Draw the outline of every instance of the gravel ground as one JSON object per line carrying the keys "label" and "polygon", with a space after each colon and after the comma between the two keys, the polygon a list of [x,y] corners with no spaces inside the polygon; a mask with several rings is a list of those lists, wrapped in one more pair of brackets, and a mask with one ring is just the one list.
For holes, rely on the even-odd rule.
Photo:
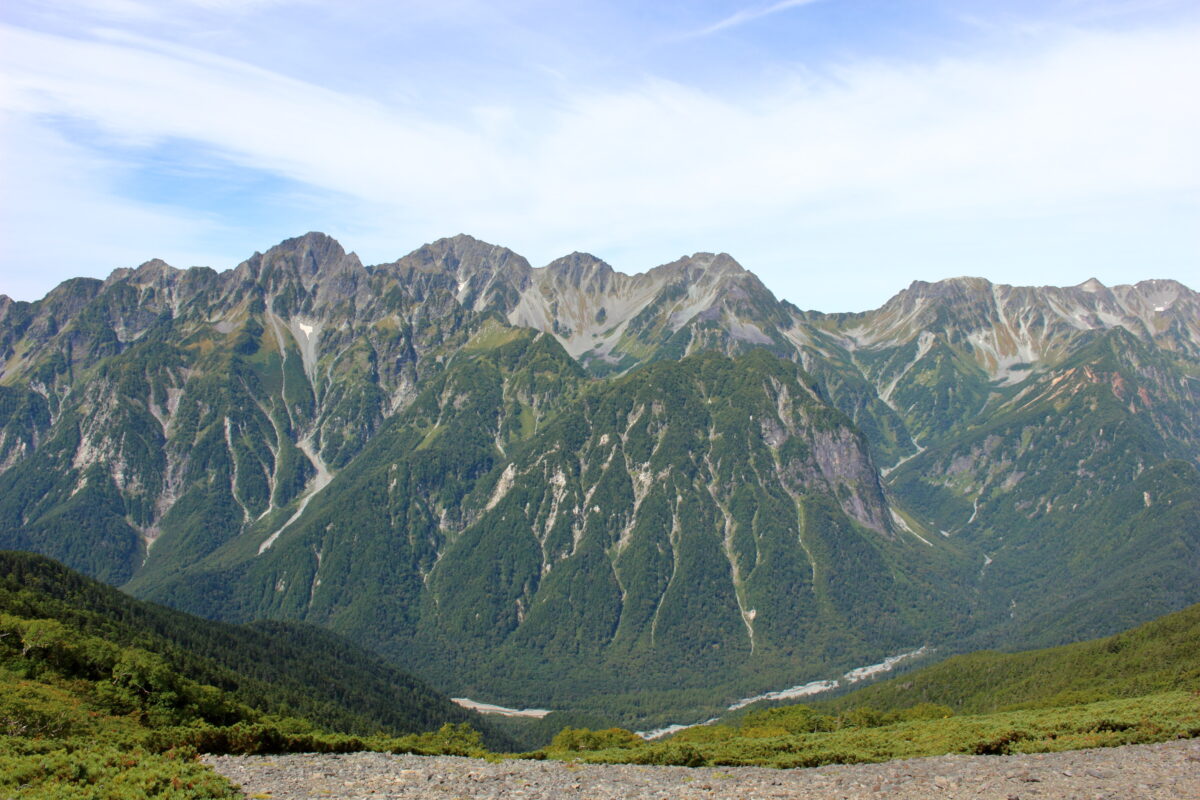
{"label": "gravel ground", "polygon": [[1026,800],[1037,798],[1196,800],[1200,797],[1200,739],[1166,743],[1048,754],[1004,756],[945,756],[867,765],[845,765],[796,770],[749,768],[698,768],[571,764],[559,762],[513,761],[490,763],[476,759],[364,753],[342,755],[208,756],[204,761],[244,789],[248,797],[275,800],[417,798],[436,800],[496,798],[615,800],[629,798],[660,800],[790,798],[800,799],[927,798]]}

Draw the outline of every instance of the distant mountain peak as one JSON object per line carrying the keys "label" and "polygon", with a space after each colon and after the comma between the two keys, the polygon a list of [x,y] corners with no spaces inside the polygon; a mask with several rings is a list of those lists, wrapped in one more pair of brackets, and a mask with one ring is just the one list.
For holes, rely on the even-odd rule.
{"label": "distant mountain peak", "polygon": [[459,234],[426,244],[394,263],[400,268],[426,273],[442,273],[451,275],[460,281],[481,273],[489,275],[503,273],[514,277],[519,281],[526,279],[532,268],[526,259],[508,248],[486,242],[465,234]]}
{"label": "distant mountain peak", "polygon": [[603,291],[616,273],[610,265],[592,254],[577,251],[552,261],[544,268],[552,280],[579,287],[586,283],[594,290]]}
{"label": "distant mountain peak", "polygon": [[142,263],[137,268],[120,268],[113,270],[103,284],[107,286],[123,281],[142,286],[158,283],[173,277],[181,271],[173,267],[161,259],[155,258]]}

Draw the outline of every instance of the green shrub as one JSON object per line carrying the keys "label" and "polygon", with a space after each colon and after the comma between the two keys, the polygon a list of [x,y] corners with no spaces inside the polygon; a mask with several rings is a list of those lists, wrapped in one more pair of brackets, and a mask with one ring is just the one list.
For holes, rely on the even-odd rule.
{"label": "green shrub", "polygon": [[612,728],[596,731],[585,728],[574,728],[566,727],[555,736],[548,749],[558,751],[595,751],[613,748],[632,748],[645,746],[645,741],[630,731],[619,728]]}
{"label": "green shrub", "polygon": [[1006,755],[1012,753],[1014,744],[1031,738],[1029,731],[1017,730],[1009,730],[997,735],[976,743],[971,748],[971,752],[976,755]]}
{"label": "green shrub", "polygon": [[630,761],[637,764],[695,767],[702,766],[707,762],[704,755],[699,749],[688,743],[670,742],[665,742],[660,744],[654,744],[641,750],[635,751]]}
{"label": "green shrub", "polygon": [[228,781],[199,762],[193,750],[182,750],[158,753],[90,740],[35,741],[26,739],[0,738],[0,797],[19,797],[23,800],[141,800],[146,797],[161,800],[192,800],[236,798],[240,796]]}

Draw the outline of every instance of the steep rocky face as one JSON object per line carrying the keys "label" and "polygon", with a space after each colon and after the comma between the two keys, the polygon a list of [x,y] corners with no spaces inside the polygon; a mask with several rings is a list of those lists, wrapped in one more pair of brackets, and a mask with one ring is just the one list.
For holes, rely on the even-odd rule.
{"label": "steep rocky face", "polygon": [[[1200,448],[1196,435],[1200,404],[1194,380],[1176,374],[1172,357],[1117,327],[1094,340],[1063,363],[993,407],[988,424],[929,448],[888,476],[891,488],[947,534],[982,546],[981,589],[998,594],[994,609],[1007,606],[1005,626],[1044,616],[1048,589],[1075,608],[1085,603],[1119,618],[1131,618],[1120,591],[1114,596],[1107,578],[1153,571],[1153,584],[1192,580],[1198,524],[1186,519],[1164,526],[1162,516],[1175,501],[1190,509],[1189,493],[1197,486],[1196,456]],[[1168,607],[1173,603],[1146,595],[1140,602]],[[1088,635],[1090,623],[1075,621],[1077,635]],[[1099,570],[1097,560],[1111,562]]]}
{"label": "steep rocky face", "polygon": [[445,303],[448,299],[460,307],[480,312],[495,311],[504,315],[530,283],[531,268],[526,260],[509,249],[489,244],[465,235],[460,235],[426,245],[397,261],[370,268],[376,275],[392,277],[413,301],[423,303]]}
{"label": "steep rocky face", "polygon": [[611,374],[660,358],[676,358],[698,349],[719,349],[728,353],[742,352],[749,346],[786,345],[778,329],[792,326],[789,316],[761,282],[726,254],[699,253],[633,276],[615,272],[609,265],[591,255],[576,252],[539,269],[505,248],[495,247],[463,235],[430,244],[394,263],[373,268],[376,272],[394,274],[420,298],[432,291],[450,292],[460,304],[477,312],[498,311],[512,324],[552,333],[570,354],[596,374]]}
{"label": "steep rocky face", "polygon": [[1173,586],[1194,581],[1200,526],[1177,512],[1193,506],[1200,451],[1200,383],[1197,379],[1197,295],[1175,281],[1153,281],[1109,289],[1094,281],[1064,289],[996,286],[975,278],[931,284],[916,283],[877,311],[835,319],[809,319],[823,329],[825,351],[855,365],[902,422],[915,447],[887,471],[887,488],[933,527],[957,541],[979,546],[980,614],[988,617],[978,644],[1018,641],[1032,645],[1098,634],[1177,607],[1185,599]]}
{"label": "steep rocky face", "polygon": [[[9,306],[0,445],[0,494],[9,509],[9,534],[16,545],[38,549],[113,580],[126,580],[138,569],[179,568],[235,537],[246,526],[322,489],[334,471],[349,462],[385,419],[410,401],[425,370],[432,371],[467,338],[476,318],[448,296],[415,301],[393,275],[371,273],[328,236],[312,234],[283,243],[223,274],[204,269],[177,271],[158,261],[115,273],[106,281],[69,281],[39,303]],[[99,506],[75,531],[76,518],[59,513],[63,506]]]}
{"label": "steep rocky face", "polygon": [[[1185,394],[1200,351],[1200,296],[1175,281],[1146,281],[1133,286],[1107,288],[1093,280],[1074,288],[997,286],[981,279],[963,278],[932,284],[916,282],[876,311],[845,315],[802,314],[798,325],[809,338],[802,350],[805,365],[827,375],[830,370],[813,362],[834,362],[842,375],[829,377],[834,400],[865,427],[884,429],[885,460],[911,455],[921,446],[932,446],[945,438],[986,423],[1010,397],[1030,391],[1048,371],[1053,371],[1105,331],[1126,331],[1165,357],[1163,368],[1174,374],[1162,379],[1180,384]],[[898,420],[863,396],[853,372],[873,386],[878,398],[894,412]],[[911,437],[911,449],[901,440]]]}
{"label": "steep rocky face", "polygon": [[760,327],[772,315],[760,313],[779,305],[760,282],[728,256],[700,253],[634,276],[615,273],[603,263],[579,254],[549,265],[537,280],[539,291],[529,294],[510,317],[511,322],[553,331],[570,353],[599,374],[628,369],[633,365],[662,358],[676,358],[698,349],[719,349],[727,353],[739,352],[736,342],[752,345],[772,344],[774,340]]}
{"label": "steep rocky face", "polygon": [[226,272],[149,262],[101,280],[69,280],[36,304],[0,299],[0,546],[41,551],[133,591],[213,616],[305,618],[351,634],[449,686],[502,701],[585,706],[654,686],[659,708],[694,704],[698,688],[735,697],[807,679],[832,662],[846,667],[927,642],[940,647],[1041,644],[1106,632],[1199,599],[1200,307],[1196,293],[1173,281],[1031,289],[968,279],[914,284],[878,310],[848,315],[808,314],[780,301],[728,255],[698,254],[630,277],[581,252],[536,269],[514,252],[464,236],[436,241],[391,264],[366,266],[327,236],[311,234],[284,242]]}
{"label": "steep rocky face", "polygon": [[1175,281],[1151,280],[1134,285],[1108,288],[1093,279],[1074,287],[1017,287],[994,284],[979,278],[959,278],[932,284],[917,281],[876,311],[844,316],[838,323],[854,346],[878,348],[903,344],[923,332],[938,333],[978,353],[977,359],[991,379],[1010,384],[1023,378],[1038,362],[1062,354],[1082,332],[1123,328],[1168,350],[1194,354],[1200,349],[1200,301],[1195,293]]}
{"label": "steep rocky face", "polygon": [[398,263],[420,263],[424,282],[436,279],[474,310],[500,310],[512,324],[552,333],[593,375],[625,372],[637,365],[706,349],[735,354],[759,346],[801,363],[820,378],[836,404],[872,435],[872,442],[885,466],[915,453],[918,448],[982,420],[1006,388],[1018,386],[1063,361],[1095,333],[1119,327],[1192,364],[1200,354],[1200,296],[1175,281],[1154,281],[1109,288],[1093,280],[1076,287],[1010,287],[970,278],[914,284],[876,311],[847,315],[807,314],[777,301],[758,279],[726,255],[698,254],[630,277],[592,256],[576,253],[537,269],[510,252],[461,236],[425,247]]}
{"label": "steep rocky face", "polygon": [[611,383],[592,384],[550,336],[499,328],[486,330],[280,535],[260,525],[183,576],[141,577],[132,585],[146,595],[227,618],[276,615],[328,624],[421,667],[454,691],[600,708],[611,693],[672,690],[789,680],[797,668],[812,668],[826,659],[851,662],[877,647],[904,647],[938,629],[959,625],[951,588],[963,578],[955,548],[897,525],[864,439],[794,366],[761,352],[733,361],[711,353],[658,364]]}

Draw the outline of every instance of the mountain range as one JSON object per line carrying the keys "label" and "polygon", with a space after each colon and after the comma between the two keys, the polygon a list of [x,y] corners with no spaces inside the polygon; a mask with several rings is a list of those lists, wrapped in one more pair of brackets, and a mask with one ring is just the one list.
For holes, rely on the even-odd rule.
{"label": "mountain range", "polygon": [[579,252],[537,269],[512,251],[464,236],[434,242],[392,263],[368,266],[322,233],[290,239],[226,272],[149,262],[101,280],[71,279],[34,304],[0,298],[0,547],[38,551],[144,598],[224,621],[293,620],[318,624],[354,639],[446,691],[489,702],[605,712],[627,721],[705,712],[730,700],[928,644],[939,651],[1045,646],[1114,632],[1200,600],[1200,294],[1166,279],[1129,286],[1007,287],[972,278],[913,284],[876,311],[822,315],[781,301],[728,255],[697,254],[631,277]]}

